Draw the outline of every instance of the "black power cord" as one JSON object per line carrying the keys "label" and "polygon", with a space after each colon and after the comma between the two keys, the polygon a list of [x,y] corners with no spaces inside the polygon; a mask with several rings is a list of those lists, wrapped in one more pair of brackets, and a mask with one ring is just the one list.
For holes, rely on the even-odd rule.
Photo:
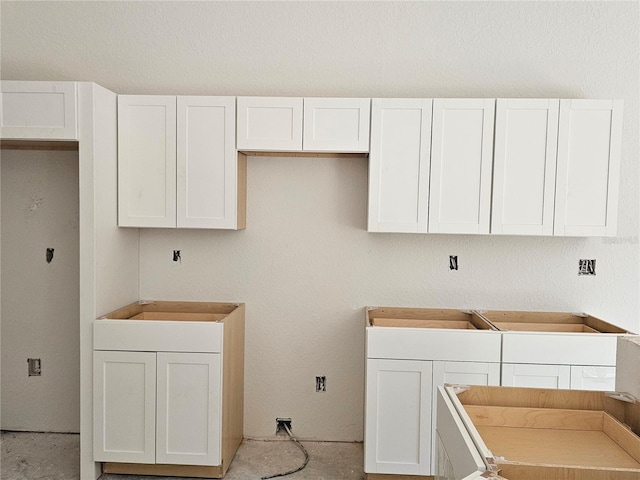
{"label": "black power cord", "polygon": [[261,477],[261,480],[265,480],[274,478],[287,476],[300,471],[305,468],[309,461],[309,455],[307,451],[303,445],[294,437],[288,425],[286,424],[282,424],[291,440],[299,447],[304,454],[305,458],[304,463],[299,467],[293,470],[282,473],[266,476]]}

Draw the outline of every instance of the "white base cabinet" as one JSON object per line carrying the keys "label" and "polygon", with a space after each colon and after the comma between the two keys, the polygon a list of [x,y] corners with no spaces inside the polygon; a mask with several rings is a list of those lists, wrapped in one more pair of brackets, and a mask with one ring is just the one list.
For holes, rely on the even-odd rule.
{"label": "white base cabinet", "polygon": [[364,458],[366,474],[434,475],[436,446],[435,425],[437,387],[447,383],[460,383],[478,385],[500,385],[500,335],[475,314],[451,310],[387,308],[379,308],[368,311],[367,342]]}
{"label": "white base cabinet", "polygon": [[195,302],[143,302],[125,307],[94,323],[94,461],[104,462],[104,472],[133,474],[215,478],[223,477],[242,439],[243,417],[243,379],[244,305]]}

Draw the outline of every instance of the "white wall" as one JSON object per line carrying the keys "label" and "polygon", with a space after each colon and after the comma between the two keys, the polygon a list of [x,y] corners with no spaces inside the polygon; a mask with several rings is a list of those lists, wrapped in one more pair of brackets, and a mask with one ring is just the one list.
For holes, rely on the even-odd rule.
{"label": "white wall", "polygon": [[[246,302],[247,308],[245,435],[252,437],[272,436],[275,416],[291,416],[297,436],[330,440],[362,440],[363,386],[363,307],[373,305],[586,311],[633,330],[640,330],[638,221],[639,213],[638,111],[639,107],[638,3],[632,2],[161,2],[152,4],[140,2],[2,2],[1,26],[2,79],[92,80],[118,93],[402,97],[509,97],[624,98],[625,104],[618,237],[611,239],[531,238],[437,235],[367,234],[366,230],[367,162],[360,159],[248,158],[248,229],[240,232],[144,230],[140,236],[140,297],[145,298]],[[577,277],[579,258],[597,258],[597,277]],[[328,392],[315,394],[314,376],[327,375]],[[448,271],[448,255],[459,255],[460,271]],[[182,264],[171,262],[171,250],[182,249]]]}
{"label": "white wall", "polygon": [[[6,430],[80,432],[80,363],[79,330],[78,156],[78,152],[25,151],[1,150],[2,192],[2,322],[1,335],[2,369],[1,428]],[[41,376],[28,376],[27,358],[41,358]],[[46,263],[46,248],[54,248],[53,260]]]}

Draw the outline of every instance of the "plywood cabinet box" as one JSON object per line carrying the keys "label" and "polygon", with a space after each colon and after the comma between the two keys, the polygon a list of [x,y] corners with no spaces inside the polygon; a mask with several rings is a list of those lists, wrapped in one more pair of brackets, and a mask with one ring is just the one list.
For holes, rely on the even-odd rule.
{"label": "plywood cabinet box", "polygon": [[243,438],[244,305],[200,302],[141,302],[124,307],[94,322],[94,461],[104,462],[104,472],[210,478],[220,478],[224,476]]}
{"label": "plywood cabinet box", "polygon": [[77,82],[23,81],[4,81],[0,82],[2,94],[0,104],[0,138],[4,139],[58,141],[65,140],[78,140],[77,115]]}
{"label": "plywood cabinet box", "polygon": [[640,404],[632,398],[625,398],[603,392],[558,390],[506,387],[439,387],[437,426],[438,447],[437,478],[444,480],[465,480],[491,478],[507,480],[636,480],[640,479]]}
{"label": "plywood cabinet box", "polygon": [[449,383],[476,385],[537,387],[612,391],[615,385],[616,342],[626,331],[592,316],[553,312],[465,311],[435,309],[386,307],[367,309],[366,335],[365,470],[370,480],[391,478],[382,475],[400,475],[429,476],[435,474],[436,435],[434,430],[437,412],[436,387]]}

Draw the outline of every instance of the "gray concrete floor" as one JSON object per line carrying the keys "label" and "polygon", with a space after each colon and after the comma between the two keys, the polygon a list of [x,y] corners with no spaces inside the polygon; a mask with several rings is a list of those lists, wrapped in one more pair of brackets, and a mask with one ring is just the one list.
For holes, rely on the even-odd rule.
{"label": "gray concrete floor", "polygon": [[[79,435],[65,434],[2,432],[1,444],[0,480],[79,480]],[[292,442],[285,440],[265,441],[245,440],[238,451],[224,480],[258,480],[263,476],[284,472],[296,468],[303,463],[304,457],[299,448]],[[310,456],[309,462],[305,469],[289,476],[280,478],[291,480],[363,480],[363,447],[361,443],[317,442],[302,441]],[[174,477],[162,477],[103,474],[99,480],[166,480],[170,478],[174,480],[187,480]]]}

